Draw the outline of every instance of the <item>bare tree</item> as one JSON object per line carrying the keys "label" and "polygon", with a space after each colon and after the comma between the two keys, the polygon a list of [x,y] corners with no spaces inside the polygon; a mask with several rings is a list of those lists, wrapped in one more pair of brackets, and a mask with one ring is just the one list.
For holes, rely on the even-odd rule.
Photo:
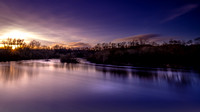
{"label": "bare tree", "polygon": [[39,41],[33,40],[29,43],[30,48],[34,48],[32,49],[36,48],[40,48],[41,43]]}
{"label": "bare tree", "polygon": [[7,39],[2,41],[2,43],[4,46],[4,48],[12,48],[14,46],[18,48],[21,47],[25,47],[26,45],[26,44],[23,39],[17,39],[7,38]]}

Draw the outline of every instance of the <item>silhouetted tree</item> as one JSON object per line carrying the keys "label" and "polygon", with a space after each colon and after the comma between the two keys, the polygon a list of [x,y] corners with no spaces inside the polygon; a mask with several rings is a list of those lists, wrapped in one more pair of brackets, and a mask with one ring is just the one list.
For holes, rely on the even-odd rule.
{"label": "silhouetted tree", "polygon": [[12,48],[14,46],[17,48],[21,48],[26,46],[26,42],[25,44],[24,39],[17,39],[7,38],[7,39],[2,41],[2,43],[4,46],[4,48],[9,49],[7,48]]}
{"label": "silhouetted tree", "polygon": [[35,48],[40,48],[41,43],[39,41],[33,40],[29,43],[30,48],[34,49]]}
{"label": "silhouetted tree", "polygon": [[64,47],[60,45],[55,45],[51,48],[56,49],[63,49]]}

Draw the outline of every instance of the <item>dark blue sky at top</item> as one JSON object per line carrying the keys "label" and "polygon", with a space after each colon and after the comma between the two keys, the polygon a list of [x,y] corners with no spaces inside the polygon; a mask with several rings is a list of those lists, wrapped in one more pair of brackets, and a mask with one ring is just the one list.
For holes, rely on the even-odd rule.
{"label": "dark blue sky at top", "polygon": [[[22,20],[26,17],[25,14],[32,15],[37,15],[37,19],[44,20],[53,20],[46,25],[48,26],[61,25],[63,29],[63,27],[79,29],[75,34],[77,39],[73,40],[72,36],[70,40],[66,39],[66,41],[83,41],[85,42],[91,39],[102,41],[111,41],[116,38],[128,37],[129,36],[147,34],[159,34],[164,37],[169,37],[183,39],[192,39],[200,36],[200,1],[198,0],[137,0],[7,0],[2,2],[12,9],[15,13],[22,12]],[[52,34],[47,34],[48,32],[42,35],[53,38]],[[68,38],[63,35],[56,35],[63,39]],[[34,18],[31,22],[30,26],[35,23]],[[30,30],[34,28],[28,27],[26,29]],[[60,29],[56,26],[55,30]],[[42,29],[41,32],[37,32],[42,34]]]}

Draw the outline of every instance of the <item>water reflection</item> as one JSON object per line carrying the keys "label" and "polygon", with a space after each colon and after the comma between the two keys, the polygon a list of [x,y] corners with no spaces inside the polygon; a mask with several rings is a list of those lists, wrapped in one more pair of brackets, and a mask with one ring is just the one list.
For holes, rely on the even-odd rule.
{"label": "water reflection", "polygon": [[[166,105],[166,108],[173,107],[178,104],[178,106],[183,107],[190,104],[199,107],[200,101],[199,92],[200,94],[200,80],[199,73],[192,71],[194,70],[176,69],[144,68],[140,68],[118,67],[87,64],[83,63],[79,64],[64,64],[59,62],[59,60],[51,60],[47,62],[43,60],[28,60],[26,61],[0,63],[0,111],[4,112],[7,111],[12,112],[17,109],[21,112],[28,112],[32,111],[37,112],[48,112],[61,111],[65,112],[70,109],[73,112],[77,110],[77,107],[81,111],[89,111],[93,112],[97,110],[103,111],[107,109],[108,112],[117,110],[122,111],[127,111],[123,109],[132,110],[139,106],[142,108],[144,107],[155,108],[161,107]],[[6,83],[8,82],[20,82],[18,83]]]}
{"label": "water reflection", "polygon": [[80,72],[84,71],[91,72],[93,76],[97,74],[98,72],[102,73],[102,75],[112,79],[126,79],[133,80],[138,79],[142,81],[150,81],[157,84],[161,84],[166,83],[169,85],[180,87],[184,87],[196,84],[200,82],[200,78],[198,73],[191,70],[185,69],[171,69],[167,68],[163,69],[157,68],[133,68],[135,69],[127,68],[118,68],[114,67],[98,66],[87,64],[70,64],[60,63],[59,60],[53,60],[46,62],[43,60],[31,60],[29,61],[9,62],[0,63],[0,80],[2,80],[6,82],[11,81],[19,80],[21,78],[26,76],[30,78],[34,77],[32,76],[37,76],[39,67],[40,68],[47,68],[47,70],[54,70],[58,71],[60,70],[76,72],[76,73],[83,74]]}
{"label": "water reflection", "polygon": [[[174,69],[157,69],[143,68],[133,69],[119,68],[101,67],[97,66],[95,67],[96,71],[101,72],[104,74],[116,77],[126,78],[133,79],[138,78],[136,79],[147,81],[151,81],[155,83],[161,84],[166,83],[169,85],[179,87],[184,87],[192,85],[190,84],[192,83],[197,85],[200,80],[200,78],[198,74],[192,73],[192,70]],[[132,77],[129,76],[131,75]]]}
{"label": "water reflection", "polygon": [[19,66],[18,65],[16,62],[6,62],[2,63],[1,61],[0,72],[0,80],[5,82],[9,82],[18,80],[26,76],[29,78],[31,78],[35,76],[36,74],[37,76],[37,71],[34,72],[33,69],[27,69],[23,67]]}
{"label": "water reflection", "polygon": [[131,73],[133,77],[136,77],[142,79],[148,80],[152,80],[157,79],[158,75],[156,72],[149,71],[141,70],[132,70],[132,72]]}
{"label": "water reflection", "polygon": [[96,66],[95,70],[96,69],[97,70],[95,71],[102,72],[106,75],[106,74],[112,76],[112,77],[121,78],[127,78],[129,74],[129,72],[125,69],[111,68],[106,67],[102,67]]}
{"label": "water reflection", "polygon": [[20,61],[15,63],[17,63],[17,64],[22,66],[35,67],[33,68],[38,67],[46,67],[50,66],[49,63],[42,62],[38,61]]}
{"label": "water reflection", "polygon": [[167,84],[174,85],[175,85],[179,87],[189,86],[190,85],[192,80],[193,80],[191,76],[187,75],[182,73],[182,74],[177,73],[179,72],[174,72],[171,74],[165,73],[161,78],[167,81],[169,83]]}

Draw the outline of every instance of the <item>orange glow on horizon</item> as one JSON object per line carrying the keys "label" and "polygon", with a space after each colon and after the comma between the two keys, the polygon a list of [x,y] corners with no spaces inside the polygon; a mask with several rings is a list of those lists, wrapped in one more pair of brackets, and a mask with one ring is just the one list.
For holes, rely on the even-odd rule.
{"label": "orange glow on horizon", "polygon": [[11,30],[13,31],[6,32],[2,35],[0,36],[0,40],[6,40],[7,38],[16,39],[23,39],[28,42],[29,40],[30,42],[30,38],[34,38],[35,36],[32,34],[24,31],[18,30]]}
{"label": "orange glow on horizon", "polygon": [[12,46],[12,50],[16,49],[16,46]]}

